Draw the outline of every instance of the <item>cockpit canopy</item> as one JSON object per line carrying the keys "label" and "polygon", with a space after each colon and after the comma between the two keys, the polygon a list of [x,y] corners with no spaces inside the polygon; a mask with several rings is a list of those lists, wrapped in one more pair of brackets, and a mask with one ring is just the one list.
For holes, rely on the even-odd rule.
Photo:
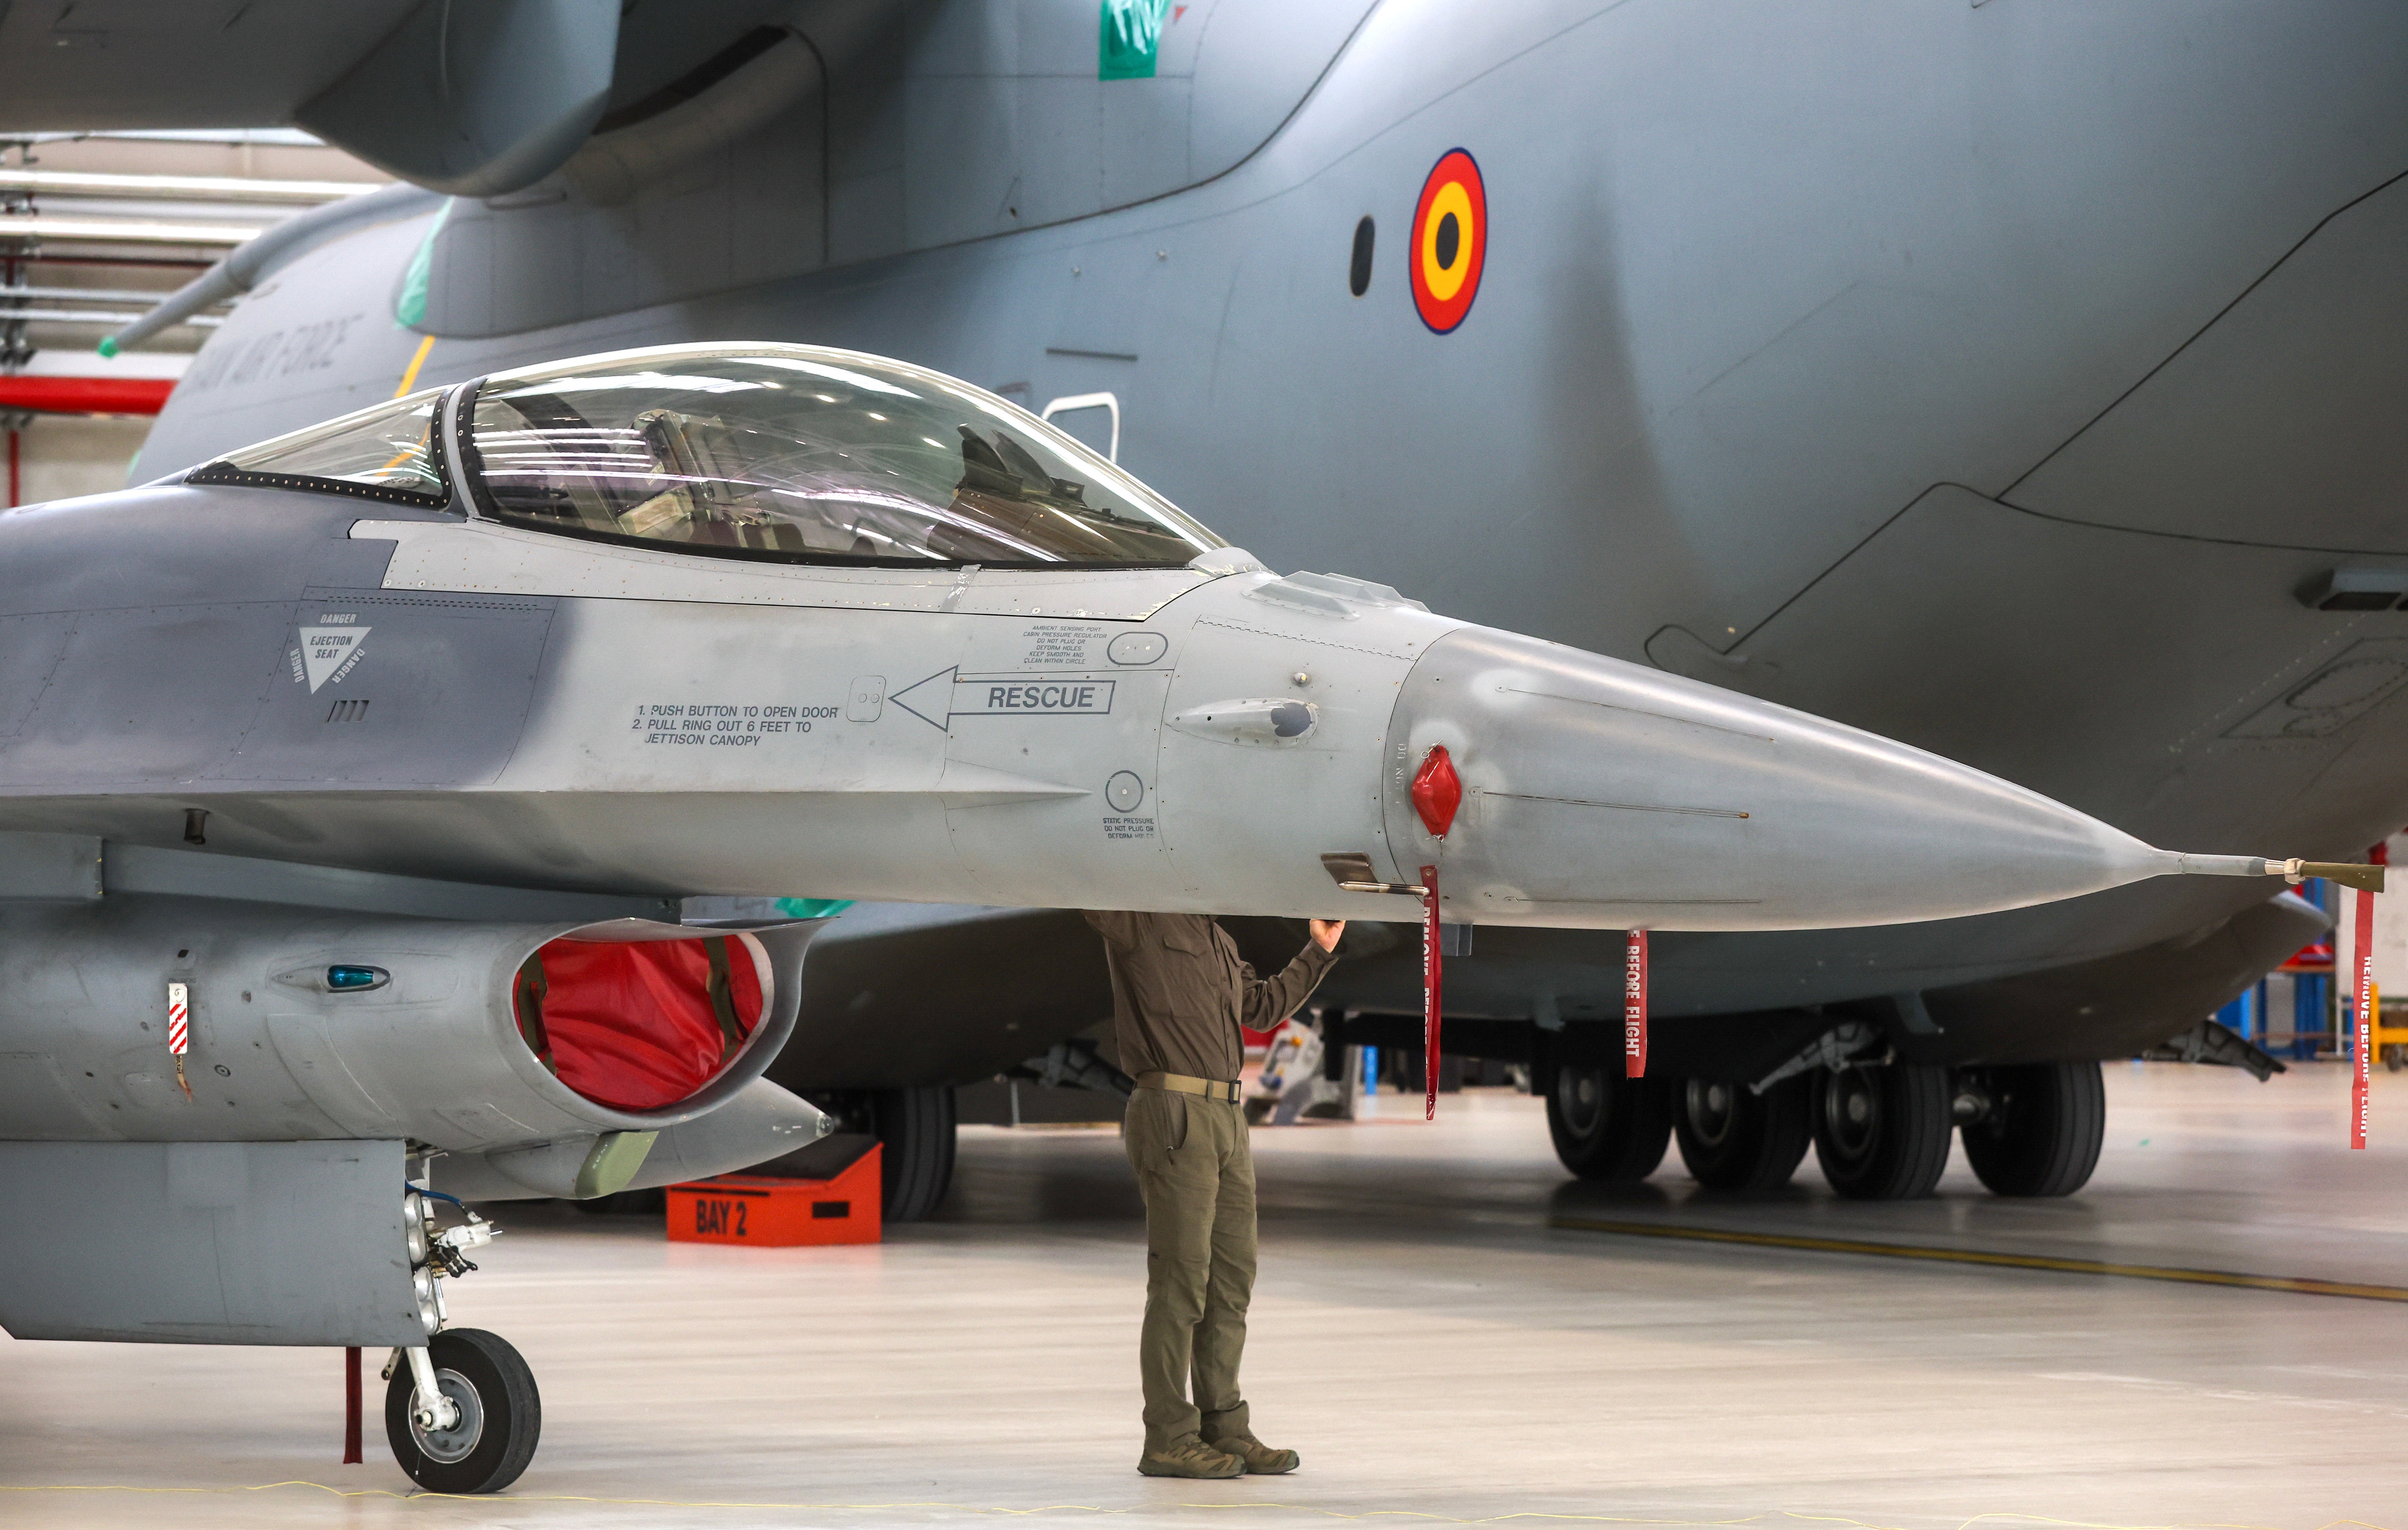
{"label": "cockpit canopy", "polygon": [[438,428],[446,390],[430,388],[231,453],[185,475],[188,484],[224,483],[344,493],[365,498],[438,508],[451,502]]}
{"label": "cockpit canopy", "polygon": [[[934,372],[859,354],[786,344],[653,347],[503,372],[479,381],[462,406],[458,468],[471,503],[494,521],[591,539],[772,561],[879,565],[1176,567],[1224,542],[1137,481],[1062,432],[999,398]],[[234,454],[187,479],[276,483],[421,502],[439,493],[444,469],[437,394],[413,397]]]}

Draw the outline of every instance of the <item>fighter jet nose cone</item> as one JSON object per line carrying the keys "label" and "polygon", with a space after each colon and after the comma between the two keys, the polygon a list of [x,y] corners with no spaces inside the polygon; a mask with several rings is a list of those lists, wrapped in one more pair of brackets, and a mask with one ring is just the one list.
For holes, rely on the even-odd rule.
{"label": "fighter jet nose cone", "polygon": [[2162,852],[2061,803],[1972,769],[1870,733],[1648,669],[1488,628],[1462,628],[1430,646],[1402,686],[1392,729],[1399,763],[1419,762],[1410,781],[1390,777],[1386,832],[1398,864],[1438,863],[1448,905],[1472,922],[1706,930],[1810,928],[1903,922],[1994,911],[2086,893],[2174,869]]}

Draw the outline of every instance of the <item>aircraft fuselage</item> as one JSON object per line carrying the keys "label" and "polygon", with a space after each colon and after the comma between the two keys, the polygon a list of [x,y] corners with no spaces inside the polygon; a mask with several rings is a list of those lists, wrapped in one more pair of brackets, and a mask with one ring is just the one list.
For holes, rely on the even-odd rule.
{"label": "aircraft fuselage", "polygon": [[[1383,7],[1276,136],[1231,172],[1177,194],[1055,225],[852,263],[842,188],[819,187],[831,268],[625,311],[608,310],[610,279],[575,249],[504,237],[544,208],[476,209],[486,232],[437,241],[430,283],[477,295],[424,355],[421,383],[604,347],[739,335],[857,346],[936,365],[1030,405],[1104,391],[1117,398],[1123,461],[1272,563],[1378,578],[1444,610],[1799,705],[2004,774],[2157,843],[2245,852],[2276,843],[2346,857],[2408,815],[2388,758],[2408,725],[2349,680],[2392,658],[2394,617],[2311,611],[2293,592],[2345,558],[2408,556],[2408,522],[2382,493],[2402,448],[2378,422],[2408,404],[2396,253],[2408,239],[2408,135],[2393,108],[2408,55],[2395,20],[2372,13],[2095,13],[2036,7],[1728,16],[1628,7],[1551,17]],[[1666,939],[1657,994],[1668,1011],[1727,1012],[1982,982],[2214,931],[2258,897],[2244,888],[2160,883],[2045,910],[1885,931]],[[363,232],[293,263],[211,341],[144,453],[152,472],[390,392],[420,347],[391,317],[401,274],[431,233],[425,219]],[[1407,280],[1415,199],[1435,162],[1459,145],[1475,156],[1486,189],[1485,267],[1468,312],[1445,334],[1423,322]],[[1561,936],[1504,988],[1610,1013],[1618,978],[1612,951]],[[783,194],[742,183],[733,161],[724,188],[617,210],[626,237]],[[1369,284],[1349,291],[1351,241],[1362,217],[1376,224]],[[526,325],[511,316],[582,306],[595,316]]]}

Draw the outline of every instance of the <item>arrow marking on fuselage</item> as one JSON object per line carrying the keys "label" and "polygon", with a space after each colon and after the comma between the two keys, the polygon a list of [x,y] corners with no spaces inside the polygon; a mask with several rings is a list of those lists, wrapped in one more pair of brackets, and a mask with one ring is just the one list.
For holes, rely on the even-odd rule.
{"label": "arrow marking on fuselage", "polygon": [[889,695],[887,700],[925,722],[945,730],[953,717],[968,715],[1050,716],[1107,714],[1111,712],[1116,681],[1109,679],[1018,674],[962,676],[956,665]]}

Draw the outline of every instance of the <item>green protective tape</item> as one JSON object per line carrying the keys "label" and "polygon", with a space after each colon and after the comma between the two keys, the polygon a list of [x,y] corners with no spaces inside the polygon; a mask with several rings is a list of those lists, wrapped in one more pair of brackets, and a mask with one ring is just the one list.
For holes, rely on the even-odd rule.
{"label": "green protective tape", "polygon": [[113,358],[121,352],[116,339],[112,336],[102,338],[96,348],[99,354],[105,358]]}
{"label": "green protective tape", "polygon": [[405,273],[395,307],[395,325],[405,328],[418,328],[423,325],[429,297],[433,248],[457,199],[447,198],[423,237]]}
{"label": "green protective tape", "polygon": [[780,912],[790,917],[799,919],[810,919],[835,917],[853,905],[854,901],[802,898],[781,898],[775,901]]}
{"label": "green protective tape", "polygon": [[1098,76],[1100,80],[1155,78],[1160,38],[1169,0],[1101,0]]}
{"label": "green protective tape", "polygon": [[600,1134],[578,1172],[573,1192],[575,1199],[591,1199],[616,1193],[628,1186],[645,1161],[659,1133],[651,1132],[615,1132]]}

